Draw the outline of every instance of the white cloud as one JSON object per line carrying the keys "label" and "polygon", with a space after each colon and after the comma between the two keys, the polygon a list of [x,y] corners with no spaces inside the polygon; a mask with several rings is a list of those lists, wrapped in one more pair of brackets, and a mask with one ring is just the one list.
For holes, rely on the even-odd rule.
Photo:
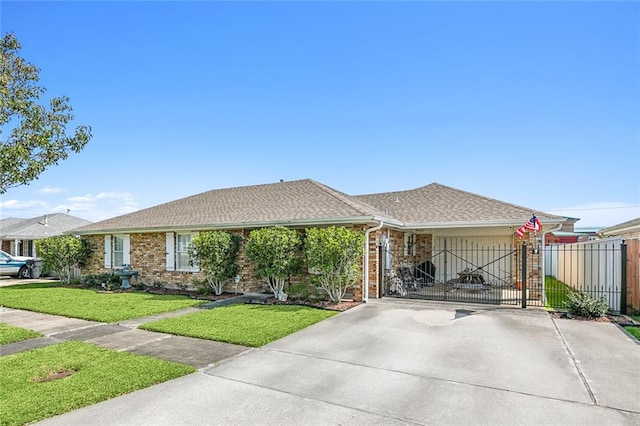
{"label": "white cloud", "polygon": [[[5,209],[13,211],[19,211],[35,209],[44,209],[48,208],[48,203],[40,200],[29,200],[25,201],[21,200],[11,199],[12,200],[0,201],[0,208],[4,210]],[[37,216],[37,214],[33,216]]]}
{"label": "white cloud", "polygon": [[[12,217],[25,218],[30,218],[49,213],[64,213],[68,211],[71,215],[92,221],[99,221],[135,211],[141,209],[133,194],[129,193],[102,192],[96,195],[88,194],[55,199],[50,202],[39,200],[23,200],[13,199],[0,201],[0,218]],[[50,192],[50,198],[56,198],[56,193]]]}
{"label": "white cloud", "polygon": [[120,200],[129,201],[133,200],[133,195],[129,193],[120,193],[106,192],[102,192],[95,196],[96,200]]}
{"label": "white cloud", "polygon": [[88,194],[82,196],[70,197],[66,199],[67,203],[56,206],[56,209],[64,210],[69,209],[71,214],[93,221],[98,221],[128,213],[135,211],[139,209],[139,205],[135,200],[134,194],[128,193],[103,192],[96,195]]}
{"label": "white cloud", "polygon": [[94,197],[90,194],[86,194],[88,195],[81,196],[77,196],[66,198],[66,201],[77,202],[90,202],[96,197]]}
{"label": "white cloud", "polygon": [[39,194],[44,195],[48,195],[57,194],[62,192],[64,191],[60,188],[56,187],[45,187],[35,191]]}

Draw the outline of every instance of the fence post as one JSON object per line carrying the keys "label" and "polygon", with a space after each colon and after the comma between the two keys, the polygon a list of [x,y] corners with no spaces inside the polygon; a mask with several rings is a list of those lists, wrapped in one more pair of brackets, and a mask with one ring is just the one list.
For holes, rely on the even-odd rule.
{"label": "fence post", "polygon": [[385,253],[384,252],[385,248],[383,244],[379,244],[378,248],[379,252],[378,259],[378,298],[382,298],[384,293],[384,272],[385,266],[384,257]]}
{"label": "fence post", "polygon": [[527,306],[527,251],[527,247],[526,242],[522,244],[522,278],[521,276],[522,284],[522,307],[524,310]]}
{"label": "fence post", "polygon": [[445,236],[444,243],[444,249],[443,253],[444,261],[444,268],[443,272],[444,290],[445,288],[444,295],[444,299],[446,302],[448,293],[447,290],[447,239]]}
{"label": "fence post", "polygon": [[624,240],[623,240],[620,246],[621,254],[621,299],[620,313],[624,315],[627,313],[627,250],[627,245]]}

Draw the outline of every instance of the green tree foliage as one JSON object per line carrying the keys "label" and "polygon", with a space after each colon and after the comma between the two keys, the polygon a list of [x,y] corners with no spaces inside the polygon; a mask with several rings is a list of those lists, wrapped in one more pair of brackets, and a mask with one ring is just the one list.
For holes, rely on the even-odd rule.
{"label": "green tree foliage", "polygon": [[50,99],[48,108],[40,104],[39,100],[47,89],[37,84],[39,80],[39,69],[34,65],[26,61],[19,55],[20,43],[12,33],[8,33],[0,41],[0,126],[2,135],[0,155],[0,195],[9,188],[30,183],[49,167],[68,157],[70,151],[77,152],[81,151],[91,138],[91,128],[87,126],[78,126],[72,136],[66,134],[66,125],[75,117],[71,114],[72,108],[68,103],[69,98],[65,96]]}
{"label": "green tree foliage", "polygon": [[216,295],[220,295],[226,282],[235,277],[238,271],[237,258],[240,246],[240,236],[223,231],[211,231],[197,234],[192,240],[188,250],[192,265],[198,265],[201,270],[205,273],[207,283],[214,291]]}
{"label": "green tree foliage", "polygon": [[256,279],[266,279],[275,297],[279,298],[283,291],[286,280],[300,271],[302,263],[302,238],[297,231],[280,226],[252,230],[246,244],[246,253],[254,268]]}
{"label": "green tree foliage", "polygon": [[361,274],[361,267],[364,250],[365,237],[363,233],[350,230],[344,227],[331,226],[327,228],[311,228],[306,230],[305,247],[305,257],[309,268],[313,273],[313,279],[328,295],[332,302],[339,303],[345,295],[346,291],[352,287]]}
{"label": "green tree foliage", "polygon": [[59,235],[37,240],[36,241],[36,249],[38,257],[42,259],[44,269],[55,273],[63,283],[69,283],[74,267],[83,267],[91,254],[91,249],[88,241],[71,235]]}

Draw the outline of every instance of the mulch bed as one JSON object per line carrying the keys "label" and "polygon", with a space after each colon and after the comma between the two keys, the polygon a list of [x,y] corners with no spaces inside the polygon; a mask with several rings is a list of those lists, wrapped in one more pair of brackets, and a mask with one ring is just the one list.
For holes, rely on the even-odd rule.
{"label": "mulch bed", "polygon": [[[358,302],[346,300],[337,304],[327,301],[312,302],[292,299],[285,301],[278,301],[275,297],[271,296],[263,300],[255,300],[248,302],[252,304],[275,305],[296,305],[312,307],[322,309],[342,312],[361,304],[363,302]],[[192,290],[170,289],[158,289],[151,287],[146,287],[143,291],[151,294],[174,295],[180,295],[190,297],[194,299],[213,301],[221,300],[242,295],[242,293],[231,293],[225,292],[220,295],[210,294],[202,294]],[[107,293],[115,293],[141,291],[133,287],[129,289],[124,289],[116,288],[112,290],[96,290]],[[81,288],[88,288],[80,284],[65,284],[64,287]]]}
{"label": "mulch bed", "polygon": [[175,289],[163,289],[157,290],[152,288],[144,289],[145,292],[153,294],[174,295],[178,295],[187,296],[194,299],[214,301],[221,300],[241,295],[241,293],[236,294],[234,293],[229,293],[225,292],[220,295],[210,294],[202,294],[195,291]]}
{"label": "mulch bed", "polygon": [[620,315],[613,315],[607,314],[601,317],[585,317],[572,315],[566,312],[553,311],[548,313],[554,318],[571,320],[613,323],[621,325],[638,325],[634,321],[624,316]]}
{"label": "mulch bed", "polygon": [[363,302],[349,301],[343,301],[337,304],[329,301],[324,301],[312,302],[300,300],[295,300],[279,301],[273,296],[263,300],[256,300],[249,302],[253,304],[270,305],[293,305],[304,306],[327,310],[337,311],[342,312],[361,304]]}

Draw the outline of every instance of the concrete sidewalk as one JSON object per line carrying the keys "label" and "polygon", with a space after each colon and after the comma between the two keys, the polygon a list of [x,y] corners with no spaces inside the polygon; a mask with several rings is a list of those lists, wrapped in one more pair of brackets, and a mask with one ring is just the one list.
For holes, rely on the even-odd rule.
{"label": "concrete sidewalk", "polygon": [[63,317],[7,308],[0,308],[0,322],[40,332],[44,337],[14,343],[0,346],[0,355],[6,355],[70,340],[78,340],[119,351],[125,351],[141,355],[147,355],[166,360],[190,365],[196,368],[205,368],[250,349],[242,346],[193,338],[177,336],[137,329],[140,324],[159,319],[172,317],[200,311],[196,308],[190,308],[149,317],[112,324]]}
{"label": "concrete sidewalk", "polygon": [[[139,325],[165,318],[171,318],[221,306],[225,306],[270,297],[266,293],[250,293],[207,303],[196,307],[113,323],[104,323],[0,307],[0,322],[40,332],[44,337],[14,343],[0,346],[0,356],[37,348],[69,340],[77,340],[120,351],[126,351],[136,354],[153,356],[158,358],[190,365],[196,368],[203,368],[214,364],[250,349],[242,346],[148,331],[138,329]],[[17,280],[3,280],[10,285],[21,285]]]}
{"label": "concrete sidewalk", "polygon": [[516,424],[619,425],[640,425],[640,346],[614,324],[552,319],[544,310],[444,304],[384,299],[371,301],[261,348],[248,351],[193,374],[43,421],[42,425],[146,425],[285,424],[350,425],[373,424],[451,424],[512,425]]}

